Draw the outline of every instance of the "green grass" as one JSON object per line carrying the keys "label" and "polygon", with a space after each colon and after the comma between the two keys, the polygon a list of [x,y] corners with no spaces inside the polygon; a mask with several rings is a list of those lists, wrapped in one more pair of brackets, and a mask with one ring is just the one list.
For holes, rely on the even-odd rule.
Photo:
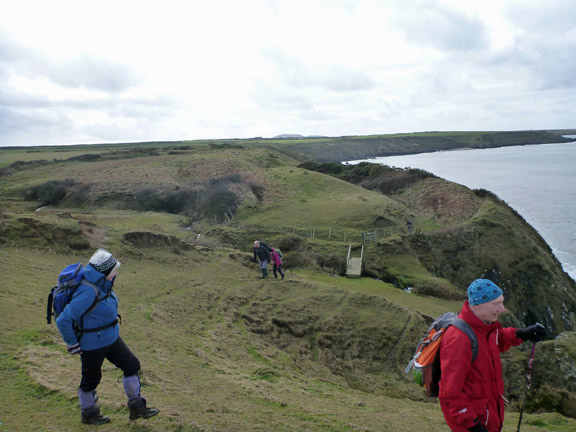
{"label": "green grass", "polygon": [[[107,363],[99,390],[103,411],[112,417],[112,423],[97,428],[106,431],[359,431],[446,431],[442,413],[402,371],[427,324],[422,316],[435,317],[448,310],[459,311],[462,302],[410,294],[388,283],[368,278],[349,279],[324,273],[315,267],[287,269],[285,281],[259,280],[258,267],[249,261],[253,238],[269,237],[274,241],[291,234],[291,228],[301,230],[304,247],[316,253],[346,255],[349,243],[358,244],[362,231],[376,229],[379,216],[393,224],[388,234],[365,252],[371,264],[396,276],[405,283],[443,283],[460,286],[430,271],[423,259],[432,259],[425,243],[434,234],[434,257],[461,251],[461,224],[469,233],[485,222],[518,228],[496,204],[479,204],[454,192],[455,187],[427,184],[427,192],[453,192],[458,205],[471,209],[472,219],[459,215],[438,219],[417,205],[419,194],[407,191],[395,200],[324,175],[295,168],[295,159],[272,150],[282,143],[249,141],[244,148],[209,149],[211,142],[194,143],[180,155],[169,154],[175,143],[156,143],[160,155],[137,158],[119,158],[91,163],[57,163],[0,177],[0,228],[10,241],[1,244],[0,327],[0,431],[79,431],[79,412],[75,393],[80,378],[79,358],[68,355],[55,327],[45,325],[45,301],[59,269],[73,261],[87,261],[96,247],[110,247],[122,264],[115,289],[120,299],[121,335],[142,362],[144,396],[162,413],[149,421],[128,422],[120,372]],[[205,221],[190,228],[182,216],[125,210],[117,203],[80,209],[48,208],[33,213],[30,204],[19,202],[15,192],[29,185],[70,176],[93,184],[97,195],[114,190],[132,194],[140,187],[173,187],[206,178],[227,176],[239,169],[247,181],[263,186],[264,200],[258,201],[250,192],[230,225],[214,227]],[[525,413],[523,430],[574,431],[575,421],[558,415]],[[143,243],[137,247],[122,236],[134,232],[177,237],[195,248]],[[408,236],[404,230],[406,214],[413,214],[418,227],[425,227],[426,236]],[[36,221],[43,230],[27,237],[17,234],[23,218]],[[522,237],[535,242],[531,247],[542,249],[527,230],[506,239],[521,251],[525,249]],[[477,242],[466,245],[477,266],[485,254],[475,250]],[[79,236],[90,241],[89,249],[70,250]],[[517,422],[517,413],[509,412],[504,430],[512,430]],[[438,262],[456,273],[472,270],[454,268],[455,260],[447,259]],[[81,233],[58,239],[64,229],[83,228]],[[511,250],[497,251],[499,261],[503,266]],[[511,362],[525,361],[524,352],[514,351]],[[296,142],[291,145],[313,147],[322,141]],[[482,232],[495,244],[498,233]],[[195,241],[196,233],[202,233],[202,241]],[[436,272],[450,274],[441,267]]]}
{"label": "green grass", "polygon": [[[304,430],[351,431],[361,427],[366,430],[412,431],[416,428],[432,431],[446,430],[438,405],[407,400],[353,389],[344,380],[324,369],[314,360],[298,360],[300,347],[290,345],[283,348],[237,325],[244,322],[240,315],[267,305],[280,314],[286,306],[298,314],[310,308],[330,320],[359,310],[350,306],[335,309],[330,299],[377,297],[407,310],[422,310],[434,316],[448,307],[454,311],[458,305],[408,294],[384,283],[368,279],[353,280],[335,277],[309,270],[288,273],[287,281],[258,281],[256,267],[245,267],[220,252],[213,261],[214,251],[191,251],[177,255],[155,248],[141,257],[125,256],[116,288],[123,316],[122,336],[142,360],[144,393],[152,405],[162,409],[159,416],[146,422],[138,420],[139,427],[149,431],[208,430],[274,430],[297,431]],[[77,430],[79,423],[78,409],[74,394],[79,378],[78,360],[65,352],[54,327],[47,327],[43,320],[45,296],[54,278],[54,271],[70,260],[70,256],[50,253],[38,254],[35,250],[10,248],[0,251],[0,263],[11,270],[4,279],[0,311],[6,323],[2,331],[1,379],[2,395],[2,428],[12,431],[48,430]],[[128,431],[135,428],[127,419],[119,372],[107,365],[99,391],[105,412],[113,418],[111,425],[98,428],[103,430]],[[568,431],[575,424],[561,417],[555,424],[528,413],[525,417],[526,430]],[[377,312],[366,309],[355,318],[363,322],[373,320]],[[27,287],[24,295],[19,295],[22,287]],[[30,415],[21,416],[23,407]]]}

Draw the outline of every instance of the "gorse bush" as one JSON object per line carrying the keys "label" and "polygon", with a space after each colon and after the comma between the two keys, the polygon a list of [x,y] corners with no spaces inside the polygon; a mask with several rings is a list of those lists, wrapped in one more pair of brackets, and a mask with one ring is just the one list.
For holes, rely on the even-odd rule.
{"label": "gorse bush", "polygon": [[236,193],[228,189],[227,186],[221,185],[216,185],[205,190],[203,194],[203,198],[200,204],[201,211],[205,216],[212,217],[216,217],[224,215],[225,212],[230,212],[234,213],[236,208],[236,203],[239,198]]}
{"label": "gorse bush", "polygon": [[285,253],[282,259],[283,265],[286,269],[301,268],[306,268],[315,267],[317,264],[314,254],[309,252],[301,251]]}
{"label": "gorse bush", "polygon": [[405,169],[392,167],[385,165],[363,162],[353,165],[344,165],[332,162],[326,163],[305,162],[299,165],[300,168],[311,170],[334,176],[340,179],[360,186],[370,190],[377,190],[383,194],[388,195],[394,194],[423,179],[436,176],[422,169],[415,169],[409,168]]}
{"label": "gorse bush", "polygon": [[208,185],[212,186],[217,185],[223,185],[228,184],[241,183],[242,181],[242,176],[237,173],[226,176],[212,179],[208,180]]}
{"label": "gorse bush", "polygon": [[20,170],[32,168],[44,165],[51,163],[46,160],[36,160],[27,162],[21,161],[16,161],[5,167],[0,169],[0,176],[6,176],[14,173]]}
{"label": "gorse bush", "polygon": [[421,169],[400,169],[385,167],[389,169],[380,171],[378,176],[372,176],[369,179],[358,182],[358,185],[370,190],[378,190],[381,194],[390,195],[400,192],[415,183],[426,178],[435,177],[431,174]]}
{"label": "gorse bush", "polygon": [[234,175],[209,180],[203,183],[195,183],[183,188],[172,191],[162,191],[155,189],[144,189],[135,194],[135,200],[139,210],[165,212],[173,214],[181,214],[189,217],[194,220],[205,218],[215,219],[222,221],[233,216],[242,198],[235,190],[234,186],[242,182],[241,175]]}
{"label": "gorse bush", "polygon": [[[192,221],[207,218],[221,222],[233,217],[242,198],[238,192],[249,186],[236,187],[242,180],[240,175],[233,175],[200,183],[196,183],[171,191],[165,191],[149,188],[141,190],[134,194],[134,200],[137,209],[143,211],[164,212],[172,214],[179,214],[189,217]],[[24,193],[24,199],[31,201],[39,201],[41,206],[51,205],[56,206],[63,204],[78,206],[84,204],[91,199],[101,200],[102,197],[89,197],[90,186],[79,183],[72,179],[67,179],[62,181],[54,180],[27,189]]]}
{"label": "gorse bush", "polygon": [[322,163],[310,162],[305,162],[301,164],[300,163],[299,168],[307,169],[307,170],[320,172],[325,174],[336,175],[340,174],[345,169],[343,165],[339,163],[333,162]]}
{"label": "gorse bush", "polygon": [[170,192],[164,192],[153,189],[145,189],[135,194],[135,200],[140,209],[147,211],[152,211],[165,212],[173,214],[182,214],[191,215],[198,206],[200,199],[200,193],[198,190],[182,189]]}
{"label": "gorse bush", "polygon": [[70,204],[79,205],[86,201],[89,189],[89,185],[83,185],[78,183],[72,179],[66,179],[63,181],[55,180],[47,182],[43,184],[35,186],[25,191],[24,196],[25,200],[40,201],[42,206],[49,205],[57,206],[65,201]]}
{"label": "gorse bush", "polygon": [[281,238],[277,241],[278,248],[285,252],[301,250],[305,250],[305,243],[303,238],[297,235],[288,235]]}
{"label": "gorse bush", "polygon": [[322,254],[317,254],[316,257],[317,264],[325,271],[343,276],[346,274],[346,268],[347,266],[346,259],[343,255],[333,254],[326,256],[320,255]]}

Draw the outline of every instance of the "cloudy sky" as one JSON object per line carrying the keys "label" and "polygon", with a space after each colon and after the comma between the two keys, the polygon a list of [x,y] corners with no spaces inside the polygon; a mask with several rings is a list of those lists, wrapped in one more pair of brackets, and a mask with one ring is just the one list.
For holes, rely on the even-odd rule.
{"label": "cloudy sky", "polygon": [[262,137],[288,133],[335,136],[442,130],[511,130],[576,128],[576,0],[97,0],[0,0],[0,146]]}

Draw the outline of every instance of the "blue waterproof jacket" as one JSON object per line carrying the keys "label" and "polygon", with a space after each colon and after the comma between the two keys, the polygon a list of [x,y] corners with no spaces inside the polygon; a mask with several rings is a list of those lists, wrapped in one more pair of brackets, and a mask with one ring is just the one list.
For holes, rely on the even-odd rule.
{"label": "blue waterproof jacket", "polygon": [[93,310],[88,313],[81,319],[82,315],[91,307],[95,299],[95,290],[91,286],[82,284],[74,291],[71,301],[57,318],[56,323],[65,343],[71,345],[79,342],[83,351],[98,349],[110,345],[116,341],[119,336],[119,324],[94,332],[83,333],[81,337],[74,330],[74,325],[81,325],[83,329],[94,329],[106,326],[114,322],[118,315],[118,300],[112,289],[114,281],[107,280],[105,276],[89,264],[85,268],[84,278],[99,287],[98,295],[101,300]]}

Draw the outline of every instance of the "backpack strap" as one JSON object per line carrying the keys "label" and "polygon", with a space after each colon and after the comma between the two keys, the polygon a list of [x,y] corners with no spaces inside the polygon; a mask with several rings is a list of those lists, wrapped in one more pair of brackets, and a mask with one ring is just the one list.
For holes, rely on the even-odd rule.
{"label": "backpack strap", "polygon": [[81,319],[87,314],[93,310],[102,299],[99,298],[99,293],[100,289],[99,286],[84,279],[81,283],[81,285],[86,285],[91,287],[94,291],[95,295],[95,299],[91,306],[81,315]]}
{"label": "backpack strap", "polygon": [[472,363],[477,359],[479,347],[477,337],[474,331],[467,322],[460,318],[456,318],[451,325],[453,325],[468,336],[471,342],[472,354]]}
{"label": "backpack strap", "polygon": [[81,284],[89,286],[93,289],[95,294],[95,298],[91,306],[81,315],[80,320],[80,325],[75,323],[74,329],[78,337],[79,342],[84,333],[95,332],[100,331],[106,329],[115,325],[119,322],[117,318],[112,322],[103,326],[98,327],[93,329],[83,329],[83,322],[84,316],[91,312],[91,311],[95,309],[99,302],[110,297],[112,290],[111,288],[106,295],[102,298],[99,297],[100,288],[99,286],[84,279]]}
{"label": "backpack strap", "polygon": [[114,326],[120,322],[120,318],[119,317],[110,323],[96,328],[86,329],[80,329],[76,331],[81,334],[85,333],[89,333],[98,332],[100,331]]}
{"label": "backpack strap", "polygon": [[59,287],[57,286],[59,285],[54,285],[50,292],[48,296],[47,303],[47,314],[46,316],[47,324],[51,324],[52,313],[54,294],[54,290]]}

